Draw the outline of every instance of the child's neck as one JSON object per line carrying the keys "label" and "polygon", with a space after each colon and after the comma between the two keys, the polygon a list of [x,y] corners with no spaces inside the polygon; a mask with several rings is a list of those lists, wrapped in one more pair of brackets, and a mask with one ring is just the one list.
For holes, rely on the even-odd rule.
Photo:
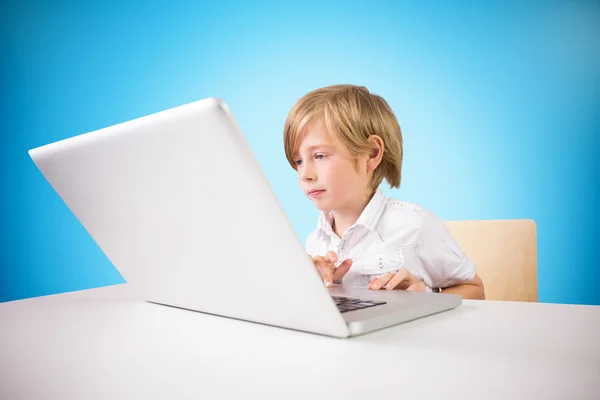
{"label": "child's neck", "polygon": [[341,238],[346,230],[356,223],[362,213],[368,204],[371,199],[373,195],[371,195],[364,197],[356,204],[342,210],[332,210],[333,217],[332,228],[335,234],[340,238]]}

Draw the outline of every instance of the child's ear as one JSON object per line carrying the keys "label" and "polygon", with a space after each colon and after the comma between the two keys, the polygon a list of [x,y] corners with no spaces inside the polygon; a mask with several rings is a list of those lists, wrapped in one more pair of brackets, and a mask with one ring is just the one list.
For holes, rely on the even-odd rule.
{"label": "child's ear", "polygon": [[371,135],[368,140],[372,146],[367,163],[367,171],[374,171],[381,162],[383,155],[384,149],[384,145],[383,141],[380,136],[375,135]]}

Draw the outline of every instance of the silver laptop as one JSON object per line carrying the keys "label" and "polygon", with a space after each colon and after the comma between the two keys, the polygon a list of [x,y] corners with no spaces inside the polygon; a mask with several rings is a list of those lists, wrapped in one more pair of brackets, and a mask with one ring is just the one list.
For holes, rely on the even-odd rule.
{"label": "silver laptop", "polygon": [[342,338],[361,334],[457,307],[463,300],[457,295],[395,291],[374,291],[337,285],[327,289],[304,249],[303,243],[296,235],[266,177],[227,105],[219,99],[209,98],[30,150],[29,154],[43,175],[133,289],[146,301],[269,325]]}

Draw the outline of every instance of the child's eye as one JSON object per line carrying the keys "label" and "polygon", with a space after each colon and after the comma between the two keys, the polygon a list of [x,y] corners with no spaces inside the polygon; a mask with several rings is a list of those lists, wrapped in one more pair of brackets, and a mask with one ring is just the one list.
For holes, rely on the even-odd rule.
{"label": "child's eye", "polygon": [[298,160],[294,161],[297,166],[300,166],[302,164],[302,160]]}
{"label": "child's eye", "polygon": [[315,157],[317,159],[324,159],[325,157],[325,155],[323,154],[316,154]]}

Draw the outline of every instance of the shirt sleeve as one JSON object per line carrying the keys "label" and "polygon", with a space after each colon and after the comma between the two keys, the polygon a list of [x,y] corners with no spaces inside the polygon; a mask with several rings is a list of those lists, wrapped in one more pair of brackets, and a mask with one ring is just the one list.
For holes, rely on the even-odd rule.
{"label": "shirt sleeve", "polygon": [[418,248],[418,258],[420,262],[421,271],[423,280],[428,287],[435,288],[442,288],[451,287],[474,278],[476,271],[475,266],[471,260],[466,256],[442,220],[432,213],[428,212],[423,214],[423,222],[421,235]]}

